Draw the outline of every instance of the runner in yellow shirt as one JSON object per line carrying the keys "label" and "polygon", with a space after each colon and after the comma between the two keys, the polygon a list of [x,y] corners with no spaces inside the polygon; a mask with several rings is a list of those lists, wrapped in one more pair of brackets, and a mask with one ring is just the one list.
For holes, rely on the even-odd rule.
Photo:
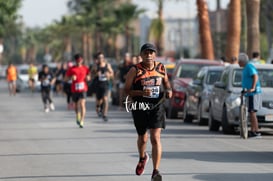
{"label": "runner in yellow shirt", "polygon": [[28,85],[29,83],[29,87],[32,92],[33,93],[35,89],[35,76],[37,76],[38,72],[37,67],[32,63],[30,63],[28,71],[29,78]]}

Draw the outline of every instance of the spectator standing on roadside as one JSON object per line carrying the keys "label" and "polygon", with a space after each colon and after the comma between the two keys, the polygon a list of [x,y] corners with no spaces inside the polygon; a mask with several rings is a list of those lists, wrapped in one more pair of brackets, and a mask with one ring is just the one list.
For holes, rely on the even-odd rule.
{"label": "spectator standing on roadside", "polygon": [[253,52],[252,55],[252,59],[248,62],[255,64],[264,64],[265,62],[261,59],[260,58],[260,53],[258,52]]}
{"label": "spectator standing on roadside", "polygon": [[247,92],[246,97],[248,109],[249,115],[250,113],[251,130],[249,134],[249,137],[261,137],[261,133],[259,131],[258,121],[257,119],[256,112],[261,108],[262,104],[261,92],[262,92],[257,70],[255,66],[251,63],[249,62],[248,57],[245,53],[240,53],[239,58],[239,63],[240,67],[243,67],[242,78],[242,85],[243,91],[245,88]]}

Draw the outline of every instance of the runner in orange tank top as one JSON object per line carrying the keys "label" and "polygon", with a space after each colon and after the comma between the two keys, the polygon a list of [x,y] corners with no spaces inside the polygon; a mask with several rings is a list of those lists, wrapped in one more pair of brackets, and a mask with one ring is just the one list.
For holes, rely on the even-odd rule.
{"label": "runner in orange tank top", "polygon": [[11,63],[10,63],[7,68],[6,73],[6,78],[8,83],[9,93],[10,95],[14,95],[15,97],[16,93],[16,86],[17,74],[17,70],[15,66]]}

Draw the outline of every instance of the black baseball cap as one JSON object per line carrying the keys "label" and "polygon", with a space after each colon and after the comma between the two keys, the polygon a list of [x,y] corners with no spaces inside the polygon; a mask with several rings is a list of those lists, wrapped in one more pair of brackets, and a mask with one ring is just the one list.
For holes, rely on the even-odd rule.
{"label": "black baseball cap", "polygon": [[157,50],[155,46],[156,45],[154,45],[150,43],[144,43],[146,44],[142,45],[140,52],[142,52],[146,50],[151,50],[155,52],[157,52]]}

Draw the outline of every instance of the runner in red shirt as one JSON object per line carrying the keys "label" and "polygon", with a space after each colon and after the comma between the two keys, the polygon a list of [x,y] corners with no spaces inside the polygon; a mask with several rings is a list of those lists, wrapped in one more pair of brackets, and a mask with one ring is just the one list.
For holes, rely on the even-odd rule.
{"label": "runner in red shirt", "polygon": [[83,64],[83,59],[81,55],[77,53],[74,57],[75,61],[76,61],[76,65],[70,68],[66,73],[66,80],[72,79],[71,89],[72,95],[72,99],[75,104],[76,121],[80,128],[83,128],[84,120],[86,111],[86,107],[85,105],[88,87],[86,81],[90,81],[90,73],[88,68],[84,65]]}

